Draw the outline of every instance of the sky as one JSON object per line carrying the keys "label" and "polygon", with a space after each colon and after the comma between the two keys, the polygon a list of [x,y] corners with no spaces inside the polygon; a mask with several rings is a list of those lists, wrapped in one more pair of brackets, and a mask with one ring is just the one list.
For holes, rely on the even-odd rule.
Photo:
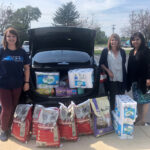
{"label": "sky", "polygon": [[52,26],[53,20],[54,15],[57,9],[68,2],[72,1],[73,3],[76,7],[76,9],[80,14],[81,19],[87,19],[87,17],[90,23],[92,19],[93,20],[93,24],[97,25],[101,27],[101,30],[105,32],[108,37],[112,34],[112,26],[114,25],[115,28],[114,31],[121,36],[122,34],[121,30],[127,26],[128,26],[129,22],[129,14],[133,11],[137,11],[142,9],[146,10],[146,9],[150,8],[150,0],[6,0],[0,0],[0,4],[2,4],[6,6],[11,4],[14,10],[25,7],[25,6],[30,5],[33,7],[37,7],[41,10],[42,15],[38,22],[35,21],[31,22],[31,28],[43,27]]}

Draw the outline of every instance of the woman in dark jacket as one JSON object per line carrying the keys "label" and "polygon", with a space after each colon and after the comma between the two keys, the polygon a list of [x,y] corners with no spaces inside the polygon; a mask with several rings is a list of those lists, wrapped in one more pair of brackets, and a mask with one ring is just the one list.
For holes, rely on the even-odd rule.
{"label": "woman in dark jacket", "polygon": [[149,106],[150,98],[150,94],[147,93],[148,88],[150,85],[150,51],[145,45],[145,40],[143,36],[140,32],[136,32],[131,36],[130,41],[131,45],[133,48],[130,53],[129,55],[127,71],[127,90],[129,91],[131,88],[132,86],[133,97],[136,102],[137,100],[138,108],[138,117],[136,121],[135,125],[145,125],[145,115],[147,114]]}
{"label": "woman in dark jacket", "polygon": [[108,48],[105,48],[102,52],[101,57],[99,62],[99,66],[100,66],[103,68],[107,75],[108,79],[108,93],[111,109],[112,110],[114,110],[115,106],[115,95],[118,94],[123,94],[125,93],[126,85],[126,70],[125,66],[126,60],[126,54],[124,50],[122,48],[121,50],[120,41],[120,37],[116,34],[112,34],[109,39],[108,42]]}

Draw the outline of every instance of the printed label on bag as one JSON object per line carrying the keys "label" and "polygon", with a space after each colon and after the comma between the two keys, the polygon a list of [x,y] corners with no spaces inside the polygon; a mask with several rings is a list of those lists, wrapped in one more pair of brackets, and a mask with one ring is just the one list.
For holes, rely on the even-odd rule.
{"label": "printed label on bag", "polygon": [[55,126],[54,129],[54,140],[55,142],[58,141],[58,133],[57,126]]}
{"label": "printed label on bag", "polygon": [[75,136],[76,136],[76,131],[75,122],[72,122],[72,135]]}
{"label": "printed label on bag", "polygon": [[20,124],[20,136],[23,137],[25,136],[25,122],[24,122]]}

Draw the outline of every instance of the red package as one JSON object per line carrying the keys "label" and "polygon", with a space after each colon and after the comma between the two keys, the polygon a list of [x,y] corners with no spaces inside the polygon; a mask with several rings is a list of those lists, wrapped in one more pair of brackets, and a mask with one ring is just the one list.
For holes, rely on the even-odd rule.
{"label": "red package", "polygon": [[57,122],[58,116],[58,112],[59,114],[58,108],[50,107],[48,108],[42,108],[39,116],[38,123],[38,127],[36,139],[36,145],[39,146],[50,146],[59,147],[60,145],[60,138]]}
{"label": "red package", "polygon": [[93,132],[92,122],[91,115],[90,101],[88,100],[84,102],[75,106],[76,121],[77,125],[77,130],[79,135],[85,135],[92,134]]}
{"label": "red package", "polygon": [[60,145],[60,139],[59,130],[57,124],[54,126],[47,126],[42,124],[38,124],[38,131],[36,139],[36,142],[37,146],[48,146],[59,147]]}
{"label": "red package", "polygon": [[32,125],[32,138],[35,139],[36,139],[37,132],[38,128],[38,121],[40,112],[42,108],[45,108],[41,105],[35,105],[34,112],[33,111]]}
{"label": "red package", "polygon": [[30,130],[32,118],[32,105],[26,104],[19,104],[16,108],[14,115],[14,117],[12,125],[12,132],[11,134],[17,139],[23,142],[27,142],[29,140],[30,134]]}
{"label": "red package", "polygon": [[90,117],[88,118],[89,117],[82,119],[76,119],[77,126],[77,130],[79,135],[85,135],[92,134],[93,133],[92,124],[92,119]]}
{"label": "red package", "polygon": [[59,126],[60,136],[62,139],[69,140],[76,140],[78,139],[77,130],[76,124],[75,121],[74,106],[73,102],[68,108],[64,105],[65,104],[59,103],[61,104],[59,114],[59,118],[58,122]]}

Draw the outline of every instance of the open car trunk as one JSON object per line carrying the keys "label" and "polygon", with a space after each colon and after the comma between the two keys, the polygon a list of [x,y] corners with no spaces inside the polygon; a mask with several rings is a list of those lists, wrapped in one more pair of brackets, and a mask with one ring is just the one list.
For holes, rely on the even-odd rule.
{"label": "open car trunk", "polygon": [[[69,27],[46,27],[42,28],[33,29],[29,30],[30,54],[32,63],[31,66],[31,74],[30,78],[31,86],[31,93],[32,99],[34,104],[39,104],[51,106],[57,106],[61,102],[68,105],[72,100],[77,104],[86,100],[89,98],[94,97],[97,93],[98,88],[99,78],[98,68],[94,60],[94,44],[95,34],[96,34],[95,30],[81,28]],[[59,73],[60,82],[58,86],[62,88],[63,79],[67,84],[69,79],[68,76],[68,71],[75,69],[82,69],[85,68],[93,68],[93,86],[90,88],[78,89],[76,88],[77,91],[76,94],[64,95],[66,94],[60,96],[57,92],[58,88],[53,86],[53,94],[48,94],[48,95],[41,93],[42,89],[39,93],[39,88],[37,82],[37,72],[44,73]],[[68,91],[73,88],[66,84],[65,89],[66,87]]]}
{"label": "open car trunk", "polygon": [[[74,69],[80,69],[80,67],[79,66],[73,67],[75,66],[71,67],[62,66],[54,69],[50,68],[46,69],[43,69],[42,71],[37,68],[32,68],[31,71],[32,76],[31,81],[31,89],[33,102],[36,104],[41,104],[46,106],[48,105],[52,106],[56,106],[61,102],[67,105],[70,104],[71,101],[73,101],[77,104],[82,102],[88,99],[89,98],[95,97],[97,93],[98,87],[99,76],[98,73],[97,66],[87,67],[89,66],[82,66],[82,70],[84,68],[93,68],[94,70],[94,77],[93,88],[84,88],[82,89],[84,92],[80,94],[78,92],[78,88],[72,88],[77,90],[77,94],[76,95],[72,95],[68,96],[68,95],[61,96],[57,96],[56,92],[57,88],[58,87],[54,88],[54,94],[52,95],[48,95],[40,94],[40,93],[36,91],[37,87],[36,82],[36,72],[47,72],[45,73],[59,72],[60,76],[60,82],[66,80],[68,80],[68,71]],[[72,89],[68,87],[70,86],[67,87],[70,89]]]}

